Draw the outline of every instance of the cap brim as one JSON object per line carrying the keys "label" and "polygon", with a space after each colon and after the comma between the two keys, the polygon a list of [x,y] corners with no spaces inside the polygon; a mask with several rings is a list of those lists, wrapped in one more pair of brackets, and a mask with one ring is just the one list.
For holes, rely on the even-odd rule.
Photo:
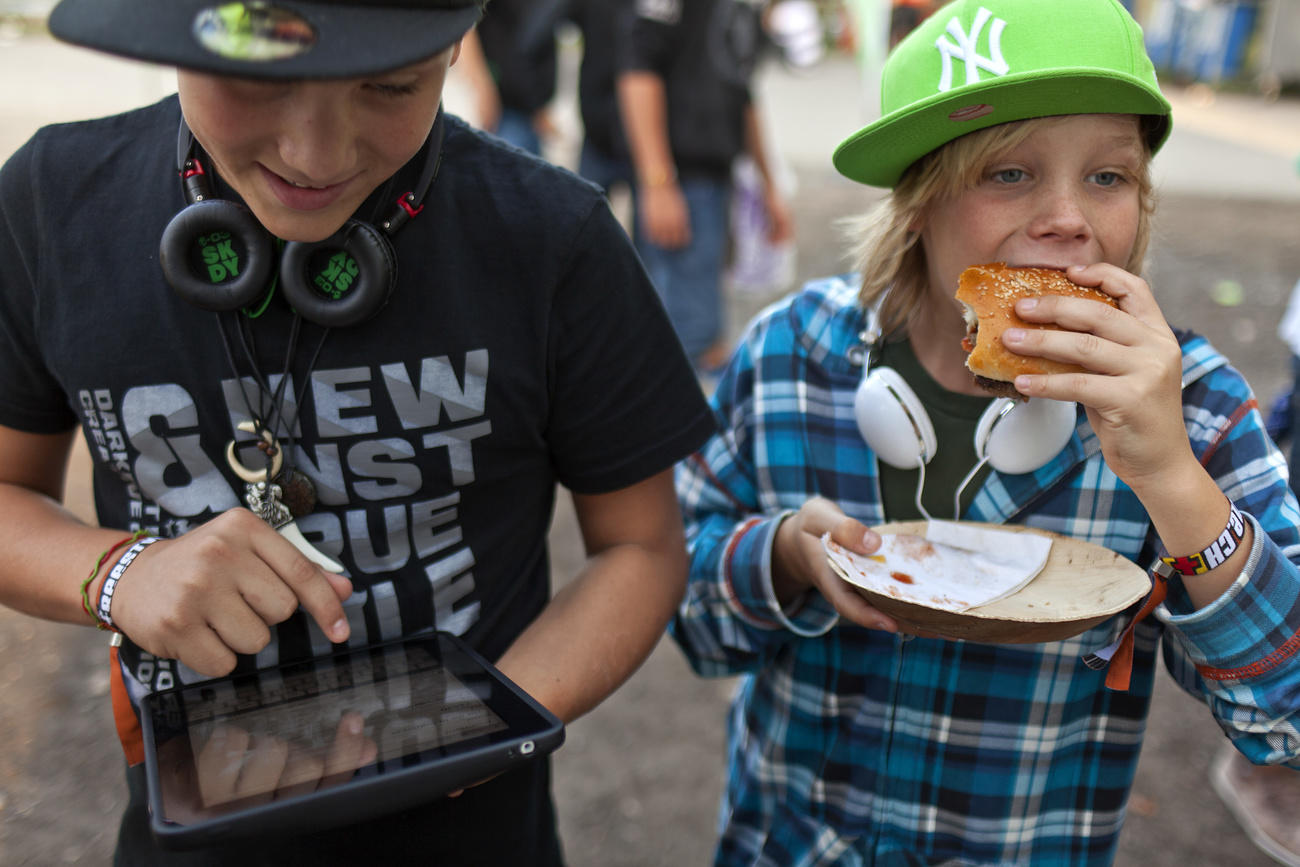
{"label": "cap brim", "polygon": [[911,164],[934,149],[965,134],[1003,123],[1037,117],[1093,113],[1155,115],[1167,119],[1151,142],[1153,151],[1158,149],[1169,135],[1170,104],[1141,80],[1092,69],[1060,69],[1048,75],[1039,72],[1022,77],[1008,76],[990,80],[985,86],[964,87],[958,94],[943,93],[893,112],[850,136],[836,148],[831,162],[839,172],[850,179],[873,186],[893,187]]}
{"label": "cap brim", "polygon": [[56,37],[71,43],[125,57],[213,74],[268,79],[314,79],[356,77],[386,72],[424,60],[452,45],[479,20],[479,5],[440,9],[318,4],[296,0],[275,0],[273,5],[303,18],[316,33],[311,46],[291,56],[274,59],[245,59],[212,52],[198,41],[194,29],[197,15],[220,4],[215,0],[62,0],[49,15],[49,28]]}

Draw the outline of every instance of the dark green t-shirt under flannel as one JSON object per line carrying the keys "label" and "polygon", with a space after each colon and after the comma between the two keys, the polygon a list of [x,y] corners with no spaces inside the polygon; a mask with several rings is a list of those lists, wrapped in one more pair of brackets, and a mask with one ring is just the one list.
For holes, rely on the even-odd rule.
{"label": "dark green t-shirt under flannel", "polygon": [[[955,393],[945,389],[928,374],[917,359],[909,341],[887,342],[882,348],[879,363],[895,370],[912,389],[926,408],[935,431],[937,446],[934,455],[926,467],[922,504],[935,520],[954,520],[953,499],[958,487],[977,462],[974,441],[974,433],[979,419],[994,398]],[[885,513],[889,521],[919,520],[924,517],[917,509],[915,502],[920,470],[900,470],[881,462],[880,475]],[[962,512],[966,510],[989,470],[986,465],[965,487],[961,500]]]}

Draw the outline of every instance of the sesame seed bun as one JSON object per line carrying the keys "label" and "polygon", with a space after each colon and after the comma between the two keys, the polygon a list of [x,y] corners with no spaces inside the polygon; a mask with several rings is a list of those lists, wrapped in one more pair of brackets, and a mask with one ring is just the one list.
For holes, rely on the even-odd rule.
{"label": "sesame seed bun", "polygon": [[970,267],[961,273],[955,297],[963,305],[968,329],[962,345],[969,353],[966,364],[982,388],[999,396],[1022,397],[1011,382],[1019,374],[1053,374],[1085,371],[1081,366],[1038,357],[1016,355],[1003,346],[1000,335],[1008,328],[1051,329],[1055,326],[1026,322],[1014,313],[1014,304],[1019,298],[1052,295],[1064,295],[1089,299],[1117,307],[1115,300],[1099,290],[1080,286],[1070,281],[1062,271],[1044,268],[1010,267],[1001,262]]}

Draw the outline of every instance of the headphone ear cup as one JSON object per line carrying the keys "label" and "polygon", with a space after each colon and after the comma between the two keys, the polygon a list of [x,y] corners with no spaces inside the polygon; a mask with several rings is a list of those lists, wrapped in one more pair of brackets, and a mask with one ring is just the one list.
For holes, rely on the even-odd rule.
{"label": "headphone ear cup", "polygon": [[987,458],[990,466],[998,472],[1009,474],[1029,473],[1045,465],[1066,446],[1075,432],[1077,421],[1076,403],[1037,398],[1025,402],[1003,397],[989,406],[978,422],[975,434],[975,446],[977,457],[982,460]]}
{"label": "headphone ear cup", "polygon": [[169,222],[160,240],[159,259],[165,279],[184,300],[202,309],[218,312],[237,309],[252,304],[265,292],[275,259],[273,239],[245,206],[225,200],[209,199],[188,205]]}
{"label": "headphone ear cup", "polygon": [[290,305],[307,320],[329,328],[356,325],[370,318],[386,303],[396,282],[396,257],[389,239],[374,226],[351,219],[330,238],[316,243],[290,242],[285,247],[280,266],[280,284]]}
{"label": "headphone ear cup", "polygon": [[873,369],[861,382],[855,394],[854,403],[855,418],[864,441],[886,464],[899,469],[915,469],[928,462],[937,452],[937,439],[932,423],[919,398],[896,371],[887,367]]}

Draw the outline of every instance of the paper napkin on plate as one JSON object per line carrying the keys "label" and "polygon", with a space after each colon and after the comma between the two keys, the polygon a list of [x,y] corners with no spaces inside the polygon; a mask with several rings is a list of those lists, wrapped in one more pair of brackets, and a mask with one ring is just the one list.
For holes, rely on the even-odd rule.
{"label": "paper napkin on plate", "polygon": [[870,591],[930,607],[957,612],[986,605],[1014,594],[1039,574],[1047,560],[1053,540],[1043,535],[994,529],[956,522],[930,521],[924,536],[909,534],[882,534],[882,545],[875,554],[863,556],[845,549],[824,535],[822,541],[833,569],[845,580]]}

